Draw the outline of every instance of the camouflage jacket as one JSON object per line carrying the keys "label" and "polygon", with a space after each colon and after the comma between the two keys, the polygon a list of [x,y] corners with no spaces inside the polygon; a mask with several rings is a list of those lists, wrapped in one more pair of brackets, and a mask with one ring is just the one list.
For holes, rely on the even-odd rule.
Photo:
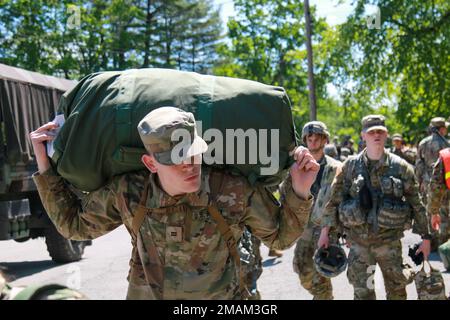
{"label": "camouflage jacket", "polygon": [[394,147],[393,146],[390,150],[391,153],[395,154],[404,159],[410,164],[414,166],[416,162],[416,154],[415,149],[405,147],[401,149],[398,149]]}
{"label": "camouflage jacket", "polygon": [[[414,220],[414,227],[413,231],[422,235],[429,233],[429,227],[427,221],[427,215],[418,192],[418,185],[416,181],[412,167],[404,160],[397,156],[390,153],[386,150],[382,158],[371,167],[368,166],[369,162],[366,153],[366,150],[356,156],[349,157],[344,163],[341,171],[336,177],[332,185],[330,200],[326,205],[322,221],[322,226],[328,226],[334,228],[338,227],[338,224],[342,223],[340,214],[341,206],[348,201],[359,202],[359,193],[354,191],[361,187],[358,186],[362,175],[362,166],[358,165],[358,161],[363,161],[366,168],[370,168],[369,173],[372,186],[380,197],[380,203],[388,197],[381,192],[381,183],[387,179],[395,178],[396,184],[401,184],[400,188],[403,194],[401,196],[404,200],[405,204],[409,206],[410,217]],[[346,233],[350,239],[357,242],[386,241],[390,241],[400,239],[403,235],[403,229],[380,228],[376,231],[369,223],[369,217],[365,216],[362,224],[350,228],[346,228]],[[376,216],[375,219],[379,219],[380,205],[379,203],[374,210]]]}
{"label": "camouflage jacket", "polygon": [[435,133],[434,133],[429,136],[425,138],[420,142],[418,147],[415,172],[418,180],[419,184],[425,183],[429,183],[432,173],[433,167],[435,163],[439,157],[439,151],[447,147],[443,140]]}
{"label": "camouflage jacket", "polygon": [[[146,206],[150,208],[164,208],[161,212],[157,211],[145,217],[139,232],[138,248],[134,247],[130,263],[128,299],[240,299],[238,271],[216,223],[208,212],[207,205],[215,199],[214,203],[230,226],[235,239],[239,239],[245,225],[270,248],[285,249],[290,247],[300,235],[306,223],[313,199],[304,200],[297,197],[293,190],[290,175],[286,178],[280,189],[281,197],[281,205],[265,188],[259,187],[252,188],[244,177],[229,176],[223,173],[222,186],[217,195],[212,194],[210,186],[211,170],[204,168],[202,172],[202,181],[200,191],[177,197],[171,197],[160,188],[155,175],[145,171],[125,174],[115,177],[112,182],[98,190],[90,193],[81,204],[78,199],[70,190],[62,178],[54,173],[51,169],[41,175],[37,174],[33,177],[38,189],[44,207],[60,233],[66,237],[76,240],[91,239],[105,234],[123,224],[132,233],[132,221],[139,204],[146,180],[150,178],[150,183]],[[185,211],[169,210],[183,204],[191,209]]]}
{"label": "camouflage jacket", "polygon": [[427,210],[430,215],[435,214],[439,214],[439,211],[443,204],[444,198],[448,191],[445,181],[445,173],[443,161],[441,157],[439,157],[434,166],[432,173],[428,190],[428,195]]}
{"label": "camouflage jacket", "polygon": [[323,213],[325,206],[330,199],[331,191],[331,186],[334,179],[337,173],[341,170],[342,166],[341,162],[330,157],[326,155],[319,162],[322,171],[321,180],[317,179],[316,180],[311,188],[311,192],[314,198],[314,203],[311,212],[308,224],[308,227],[321,226],[321,221]]}

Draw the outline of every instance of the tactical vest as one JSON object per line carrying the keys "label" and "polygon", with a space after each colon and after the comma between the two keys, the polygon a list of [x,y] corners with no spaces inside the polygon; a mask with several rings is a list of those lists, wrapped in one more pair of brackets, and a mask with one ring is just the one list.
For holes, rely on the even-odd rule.
{"label": "tactical vest", "polygon": [[[378,188],[372,188],[370,193],[372,200],[371,209],[364,209],[360,196],[364,185],[369,186],[366,176],[370,179],[370,174],[363,159],[363,152],[354,157],[349,160],[348,167],[345,174],[344,183],[346,190],[349,190],[349,198],[344,200],[339,207],[339,214],[340,220],[344,225],[344,227],[351,228],[368,224],[376,234],[380,228],[405,230],[411,228],[412,216],[412,211],[410,206],[405,200],[403,196],[404,188],[403,182],[399,176],[399,172],[403,171],[402,159],[394,154],[386,153],[387,166],[383,166],[378,175],[380,179]],[[374,186],[374,181],[370,181],[370,185]]]}
{"label": "tactical vest", "polygon": [[441,150],[439,153],[444,165],[444,178],[446,183],[447,189],[449,189],[450,191],[450,148],[448,148]]}

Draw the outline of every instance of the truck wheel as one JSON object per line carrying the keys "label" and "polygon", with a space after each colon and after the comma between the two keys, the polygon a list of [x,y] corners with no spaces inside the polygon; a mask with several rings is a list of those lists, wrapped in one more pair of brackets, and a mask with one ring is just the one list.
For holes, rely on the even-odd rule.
{"label": "truck wheel", "polygon": [[69,240],[65,238],[58,232],[54,226],[48,227],[45,232],[45,239],[48,251],[53,261],[60,263],[65,263],[77,261],[81,259],[84,252],[84,250],[87,241],[79,241]]}

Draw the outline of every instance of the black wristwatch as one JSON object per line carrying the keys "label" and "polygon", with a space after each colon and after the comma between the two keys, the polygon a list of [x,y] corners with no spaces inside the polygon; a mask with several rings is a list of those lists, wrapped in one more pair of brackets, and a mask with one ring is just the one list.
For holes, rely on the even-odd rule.
{"label": "black wristwatch", "polygon": [[424,240],[431,240],[432,238],[431,234],[428,233],[422,236],[423,241]]}

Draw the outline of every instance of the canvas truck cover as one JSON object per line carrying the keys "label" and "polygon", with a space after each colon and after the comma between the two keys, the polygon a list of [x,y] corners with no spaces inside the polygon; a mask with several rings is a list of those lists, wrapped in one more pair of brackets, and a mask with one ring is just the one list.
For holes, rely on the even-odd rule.
{"label": "canvas truck cover", "polygon": [[0,134],[4,140],[2,144],[3,149],[1,150],[2,162],[14,165],[20,162],[26,164],[33,159],[31,143],[28,137],[29,133],[47,122],[54,117],[60,98],[65,91],[74,87],[77,82],[45,75],[6,65],[0,63],[0,122],[3,126],[3,131],[4,135]]}

